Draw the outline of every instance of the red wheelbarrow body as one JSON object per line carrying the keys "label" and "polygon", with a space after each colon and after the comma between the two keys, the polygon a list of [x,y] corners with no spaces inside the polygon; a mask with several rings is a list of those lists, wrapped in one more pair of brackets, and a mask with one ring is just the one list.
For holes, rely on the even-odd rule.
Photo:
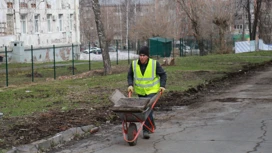
{"label": "red wheelbarrow body", "polygon": [[[138,137],[144,126],[151,132],[154,133],[155,128],[149,117],[149,115],[160,97],[162,93],[160,92],[151,98],[128,97],[126,97],[122,95],[117,90],[115,94],[119,95],[118,98],[110,98],[114,103],[115,105],[110,109],[117,114],[122,121],[122,129],[124,140],[131,146],[137,145],[137,141]],[[147,119],[150,122],[151,128],[146,126],[145,124],[144,124]],[[136,122],[140,123],[140,126],[137,130],[137,127]]]}

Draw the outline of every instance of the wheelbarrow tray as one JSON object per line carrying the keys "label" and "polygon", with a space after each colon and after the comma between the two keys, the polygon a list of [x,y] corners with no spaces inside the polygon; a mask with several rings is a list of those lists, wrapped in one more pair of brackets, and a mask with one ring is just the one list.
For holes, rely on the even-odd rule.
{"label": "wheelbarrow tray", "polygon": [[126,110],[122,109],[113,109],[115,108],[111,109],[118,115],[121,120],[128,122],[136,122],[145,121],[148,117],[151,111],[150,107],[149,109],[148,107],[147,109],[142,111],[140,110],[135,110],[131,109],[130,111],[130,109]]}
{"label": "wheelbarrow tray", "polygon": [[153,108],[151,108],[156,99],[158,95],[158,94],[150,98],[134,97],[128,98],[130,97],[121,98],[117,101],[116,101],[114,106],[110,109],[114,112],[120,117],[120,119],[124,120],[128,122],[137,122],[140,120],[146,120],[150,113],[152,109]]}

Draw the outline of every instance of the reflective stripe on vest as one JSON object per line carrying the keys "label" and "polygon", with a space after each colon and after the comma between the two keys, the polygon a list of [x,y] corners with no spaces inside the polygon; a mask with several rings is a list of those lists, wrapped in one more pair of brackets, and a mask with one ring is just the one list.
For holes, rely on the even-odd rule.
{"label": "reflective stripe on vest", "polygon": [[148,95],[152,93],[157,93],[159,90],[160,85],[160,81],[158,76],[156,76],[156,60],[149,59],[144,75],[142,75],[140,67],[138,63],[138,60],[134,60],[133,63],[134,81],[134,88],[136,93],[142,95]]}

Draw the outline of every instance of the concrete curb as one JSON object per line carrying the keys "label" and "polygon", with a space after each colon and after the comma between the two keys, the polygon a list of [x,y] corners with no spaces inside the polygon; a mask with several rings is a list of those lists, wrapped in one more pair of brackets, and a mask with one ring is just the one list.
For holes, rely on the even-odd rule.
{"label": "concrete curb", "polygon": [[88,126],[77,127],[75,128],[71,128],[65,131],[58,133],[54,136],[50,138],[44,139],[34,142],[30,144],[18,146],[19,147],[14,147],[6,153],[39,153],[48,151],[55,147],[62,145],[69,141],[74,139],[76,137],[80,137],[86,135],[95,133],[99,131],[99,128],[92,125],[88,125]]}

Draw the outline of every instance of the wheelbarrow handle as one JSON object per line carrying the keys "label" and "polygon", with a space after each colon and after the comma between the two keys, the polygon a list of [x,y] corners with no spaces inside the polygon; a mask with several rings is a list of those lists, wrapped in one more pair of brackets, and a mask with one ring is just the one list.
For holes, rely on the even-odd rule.
{"label": "wheelbarrow handle", "polygon": [[158,96],[156,97],[155,101],[152,105],[151,108],[153,109],[156,104],[161,96],[163,92],[161,91],[160,91]]}

